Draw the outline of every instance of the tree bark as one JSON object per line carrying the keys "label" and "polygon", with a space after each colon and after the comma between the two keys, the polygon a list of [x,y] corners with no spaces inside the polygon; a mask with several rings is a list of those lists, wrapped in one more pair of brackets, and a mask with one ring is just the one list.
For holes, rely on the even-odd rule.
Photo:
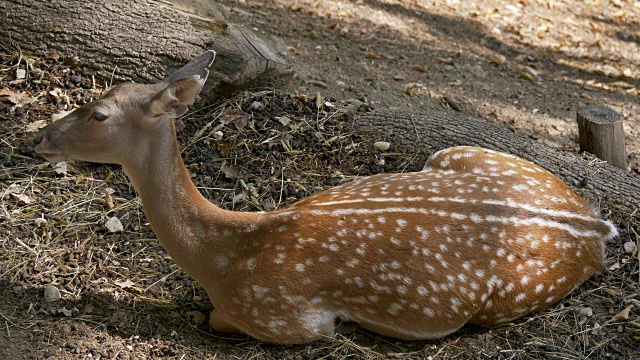
{"label": "tree bark", "polygon": [[435,108],[427,114],[421,114],[386,110],[355,114],[352,121],[359,131],[377,134],[373,139],[391,142],[394,146],[390,151],[417,155],[416,160],[422,165],[433,152],[449,147],[463,145],[478,146],[509,153],[538,164],[560,178],[580,195],[588,199],[594,206],[598,206],[604,216],[612,218],[624,232],[630,226],[640,233],[640,176],[612,166],[588,154],[581,154],[547,146],[534,140],[491,125],[472,120],[457,112],[447,111]]}
{"label": "tree bark", "polygon": [[[0,12],[3,16],[0,26],[0,41],[18,47],[26,53],[40,55],[53,51],[68,57],[77,67],[91,69],[104,78],[119,81],[153,82],[160,80],[204,51],[210,49],[216,50],[217,58],[212,67],[203,98],[212,100],[221,95],[226,95],[241,89],[282,87],[286,85],[293,75],[291,67],[279,56],[274,43],[257,35],[250,30],[227,22],[223,19],[206,17],[212,14],[219,16],[219,12],[212,11],[199,15],[189,13],[190,7],[184,5],[185,1],[177,1],[175,6],[167,2],[148,0],[128,0],[112,1],[90,0],[53,0],[49,1],[27,0],[2,0],[0,4]],[[213,7],[208,0],[208,9]]]}

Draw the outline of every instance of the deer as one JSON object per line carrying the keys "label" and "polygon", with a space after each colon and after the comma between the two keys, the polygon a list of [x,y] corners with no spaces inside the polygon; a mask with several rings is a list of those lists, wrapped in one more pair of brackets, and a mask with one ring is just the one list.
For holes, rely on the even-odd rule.
{"label": "deer", "polygon": [[213,306],[208,322],[212,331],[240,333],[271,343],[294,344],[334,338],[338,321],[354,322],[373,333],[405,340],[438,339],[453,333],[466,324],[493,326],[508,323],[558,302],[591,277],[604,271],[605,242],[617,235],[616,227],[554,175],[533,163],[511,155],[479,147],[457,146],[432,153],[422,171],[407,173],[384,173],[354,180],[301,199],[290,206],[267,212],[240,212],[224,210],[207,200],[192,183],[181,156],[174,123],[197,99],[205,83],[216,52],[208,50],[165,79],[155,84],[121,83],[96,100],[47,125],[35,137],[35,151],[49,161],[76,160],[121,165],[141,199],[144,212],[161,245],[180,268],[204,288]]}

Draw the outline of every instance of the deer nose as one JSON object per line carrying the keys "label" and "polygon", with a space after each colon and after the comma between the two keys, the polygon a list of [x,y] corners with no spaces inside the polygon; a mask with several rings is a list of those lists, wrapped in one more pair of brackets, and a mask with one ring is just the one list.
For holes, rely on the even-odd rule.
{"label": "deer nose", "polygon": [[41,143],[43,139],[44,135],[42,131],[41,131],[37,133],[34,138],[34,145],[37,145]]}

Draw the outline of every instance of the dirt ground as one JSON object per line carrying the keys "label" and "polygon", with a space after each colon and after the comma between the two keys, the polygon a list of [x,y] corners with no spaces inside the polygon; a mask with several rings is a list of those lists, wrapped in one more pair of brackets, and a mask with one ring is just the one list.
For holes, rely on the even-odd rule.
{"label": "dirt ground", "polygon": [[640,104],[638,100],[640,51],[640,3],[632,1],[512,1],[496,0],[474,1],[384,1],[241,1],[222,1],[232,21],[253,26],[261,31],[284,39],[287,57],[295,64],[299,75],[294,84],[299,92],[313,94],[317,91],[338,98],[357,98],[375,107],[422,111],[428,99],[503,126],[555,146],[577,149],[576,109],[587,104],[597,104],[609,106],[624,116],[627,150],[632,170],[640,171]]}
{"label": "dirt ground", "polygon": [[[178,124],[185,163],[203,194],[224,208],[246,211],[271,210],[359,175],[417,169],[421,166],[399,158],[380,164],[370,147],[352,145],[369,143],[369,139],[339,120],[338,101],[354,98],[366,103],[358,111],[367,111],[370,107],[425,111],[430,101],[558,147],[577,150],[576,108],[586,104],[604,104],[623,114],[630,170],[640,172],[640,126],[638,92],[640,85],[640,2],[628,1],[383,1],[221,1],[230,19],[283,39],[286,56],[300,74],[294,79],[292,95],[279,92],[243,94],[216,107],[198,110]],[[165,358],[174,359],[418,359],[467,358],[640,359],[640,292],[637,247],[640,237],[632,230],[607,245],[607,274],[594,277],[560,303],[543,312],[497,328],[466,327],[441,341],[398,342],[342,323],[335,341],[296,346],[271,346],[243,336],[209,332],[206,320],[211,307],[204,291],[178,268],[156,242],[133,189],[119,167],[73,162],[62,165],[49,164],[35,154],[30,141],[36,129],[51,121],[51,116],[95,98],[105,90],[105,81],[64,65],[64,53],[35,57],[19,53],[13,45],[4,43],[0,55],[0,320],[0,359],[69,359],[92,358],[125,359]],[[104,224],[115,216],[123,226],[123,231],[110,233]],[[317,93],[337,107],[317,104]],[[58,289],[61,299],[46,302]]]}

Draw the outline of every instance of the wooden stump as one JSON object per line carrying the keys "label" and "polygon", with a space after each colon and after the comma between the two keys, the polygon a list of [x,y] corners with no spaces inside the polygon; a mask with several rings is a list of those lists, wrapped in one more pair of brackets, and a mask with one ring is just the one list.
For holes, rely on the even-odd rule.
{"label": "wooden stump", "polygon": [[577,113],[577,120],[579,128],[579,136],[580,150],[588,152],[593,154],[612,165],[625,170],[627,169],[627,158],[625,148],[625,139],[621,115],[608,107],[589,105],[579,109]]}

